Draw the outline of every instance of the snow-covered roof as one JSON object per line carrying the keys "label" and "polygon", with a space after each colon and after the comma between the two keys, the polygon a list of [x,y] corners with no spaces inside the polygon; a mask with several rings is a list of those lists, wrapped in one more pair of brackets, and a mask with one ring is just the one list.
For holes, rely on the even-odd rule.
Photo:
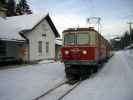
{"label": "snow-covered roof", "polygon": [[[10,21],[2,18],[0,18],[0,39],[4,39],[9,40],[7,39],[12,40],[13,38],[13,40],[17,39],[15,40],[25,40],[18,34],[19,30],[19,29],[12,24],[8,22]],[[19,26],[18,25],[18,27],[19,27]]]}
{"label": "snow-covered roof", "polygon": [[55,42],[56,45],[62,45],[63,44],[61,40],[56,39]]}
{"label": "snow-covered roof", "polygon": [[21,16],[7,17],[4,19],[5,18],[0,18],[0,38],[5,39],[10,39],[8,40],[12,39],[21,40],[26,40],[18,33],[24,30],[30,30],[34,28],[38,23],[48,15],[47,13],[40,13],[38,14],[23,15]]}

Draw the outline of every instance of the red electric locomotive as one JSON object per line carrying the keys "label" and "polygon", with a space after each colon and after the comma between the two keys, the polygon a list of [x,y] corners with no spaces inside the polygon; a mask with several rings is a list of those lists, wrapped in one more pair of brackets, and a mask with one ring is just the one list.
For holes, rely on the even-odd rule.
{"label": "red electric locomotive", "polygon": [[63,31],[64,41],[64,45],[61,49],[62,61],[64,62],[65,66],[66,77],[69,79],[78,78],[83,78],[87,77],[90,73],[97,71],[99,63],[100,63],[111,56],[111,47],[110,43],[99,34],[94,28],[90,27],[91,28],[70,28],[66,30]]}

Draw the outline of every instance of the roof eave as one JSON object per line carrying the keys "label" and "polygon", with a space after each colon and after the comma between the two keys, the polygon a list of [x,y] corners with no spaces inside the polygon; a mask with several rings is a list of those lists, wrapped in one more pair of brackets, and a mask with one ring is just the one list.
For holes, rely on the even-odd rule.
{"label": "roof eave", "polygon": [[50,17],[48,13],[46,17],[45,17],[49,24],[53,30],[55,34],[56,38],[60,38],[60,36],[57,30]]}

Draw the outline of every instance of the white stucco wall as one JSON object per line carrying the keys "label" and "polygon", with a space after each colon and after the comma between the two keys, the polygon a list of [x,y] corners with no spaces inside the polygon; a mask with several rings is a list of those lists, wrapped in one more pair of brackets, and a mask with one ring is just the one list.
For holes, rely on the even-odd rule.
{"label": "white stucco wall", "polygon": [[[26,35],[29,40],[29,60],[32,61],[43,59],[51,59],[55,58],[55,38],[56,38],[50,26],[47,21],[48,20],[43,20],[37,27],[32,30],[32,32],[28,33],[26,33]],[[42,41],[42,53],[39,53],[38,50],[38,42],[41,41]],[[49,42],[49,53],[46,53],[46,42]],[[43,34],[46,34],[46,36],[43,36]]]}

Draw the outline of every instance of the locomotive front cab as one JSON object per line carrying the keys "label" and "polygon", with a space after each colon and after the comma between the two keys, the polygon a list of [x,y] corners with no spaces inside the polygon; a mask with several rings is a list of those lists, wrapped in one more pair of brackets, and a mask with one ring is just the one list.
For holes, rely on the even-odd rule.
{"label": "locomotive front cab", "polygon": [[109,56],[109,51],[110,51],[107,47],[107,45],[110,45],[107,42],[96,30],[88,28],[79,28],[75,29],[74,28],[70,29],[63,31],[64,41],[64,45],[61,49],[62,61],[64,62],[65,66],[65,70],[66,76],[68,79],[72,79],[74,77],[79,78],[83,78],[94,72],[96,72],[100,66],[99,66],[102,61],[103,60],[107,57]]}
{"label": "locomotive front cab", "polygon": [[64,45],[62,49],[61,48],[62,57],[62,61],[67,65],[92,65],[96,64],[95,57],[95,44],[94,46],[95,41],[93,40],[96,40],[92,38],[96,37],[94,35],[96,34],[93,34],[89,31],[91,30],[85,30],[85,31],[80,30],[76,29],[78,30],[65,31],[63,32],[64,36]]}

